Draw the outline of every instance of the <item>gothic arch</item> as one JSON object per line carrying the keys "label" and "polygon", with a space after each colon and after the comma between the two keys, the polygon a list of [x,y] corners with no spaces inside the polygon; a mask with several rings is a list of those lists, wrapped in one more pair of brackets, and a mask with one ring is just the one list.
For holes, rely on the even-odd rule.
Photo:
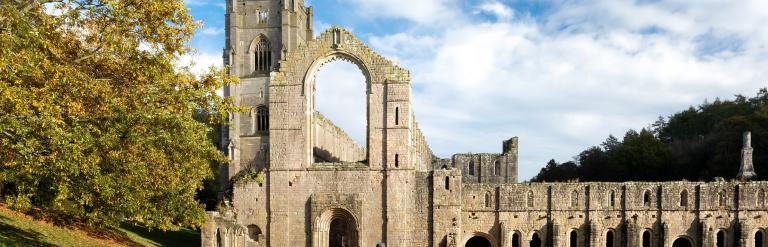
{"label": "gothic arch", "polygon": [[[342,208],[335,208],[324,211],[315,221],[315,230],[314,234],[315,244],[312,246],[328,247],[331,241],[344,241],[350,247],[357,247],[362,246],[362,240],[360,224],[360,220],[347,210]],[[337,239],[334,235],[339,234],[346,236],[344,240]]]}
{"label": "gothic arch", "polygon": [[496,238],[491,235],[483,232],[479,232],[475,231],[477,232],[472,232],[466,235],[463,239],[460,246],[464,247],[471,238],[476,237],[481,237],[486,239],[490,242],[491,246],[492,247],[498,247],[498,244]]}
{"label": "gothic arch", "polygon": [[264,34],[259,34],[252,40],[249,46],[248,51],[249,62],[247,63],[251,65],[249,72],[252,73],[269,73],[272,69],[274,64],[273,63],[275,55],[273,53],[273,48],[271,40]]}
{"label": "gothic arch", "polygon": [[[374,143],[369,140],[384,140],[384,135],[393,135],[387,130],[395,124],[385,121],[393,117],[395,106],[399,108],[400,115],[406,117],[399,119],[400,129],[412,129],[411,92],[411,82],[409,72],[371,50],[361,41],[344,29],[332,27],[315,38],[285,54],[276,69],[270,75],[270,135],[275,136],[285,136],[282,143],[270,146],[270,157],[285,157],[273,162],[273,169],[298,169],[310,167],[314,160],[313,141],[312,132],[315,106],[312,91],[315,87],[315,76],[323,65],[336,60],[345,60],[357,66],[365,77],[367,101],[367,147],[363,147],[367,152],[365,159],[372,168],[382,168],[392,164],[395,154],[399,154],[400,164],[411,164],[411,157],[407,155],[411,147],[403,146],[400,151],[388,148],[391,154],[387,155],[383,153],[385,143],[381,142]],[[404,131],[395,134],[409,133]],[[302,146],[306,148],[295,148]]]}

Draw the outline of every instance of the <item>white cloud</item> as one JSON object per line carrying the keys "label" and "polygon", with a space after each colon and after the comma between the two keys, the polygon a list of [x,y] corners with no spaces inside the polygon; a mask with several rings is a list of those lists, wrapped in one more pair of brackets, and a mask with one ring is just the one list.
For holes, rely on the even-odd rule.
{"label": "white cloud", "polygon": [[477,7],[477,12],[483,12],[491,14],[496,16],[500,20],[509,20],[513,17],[514,13],[512,9],[500,2],[492,0],[493,1],[488,1],[481,4]]}
{"label": "white cloud", "polygon": [[200,32],[204,35],[214,35],[214,36],[223,34],[224,33],[224,29],[222,28],[215,28],[210,27],[200,30]]}
{"label": "white cloud", "polygon": [[[729,98],[736,94],[752,95],[761,87],[765,87],[768,75],[764,68],[768,67],[768,31],[761,23],[768,23],[765,3],[756,1],[742,2],[714,1],[703,4],[684,1],[670,1],[641,4],[619,1],[600,0],[554,3],[560,7],[544,18],[536,21],[499,19],[495,21],[456,22],[454,26],[433,32],[423,32],[430,27],[417,27],[398,33],[370,37],[371,45],[378,51],[401,60],[414,76],[416,114],[433,150],[444,157],[457,152],[499,152],[501,141],[514,135],[520,136],[520,180],[530,178],[551,158],[566,162],[589,146],[600,144],[610,133],[620,137],[629,128],[637,129],[646,127],[660,115],[665,116],[701,102],[706,98]],[[506,14],[499,2],[483,2],[474,8],[500,17],[513,16],[512,11]],[[711,52],[701,47],[714,47]],[[735,52],[728,49],[738,47]]]}
{"label": "white cloud", "polygon": [[212,66],[220,68],[223,64],[223,61],[220,55],[215,54],[197,53],[182,56],[176,63],[176,66],[181,67],[188,66],[193,73],[198,76],[204,73]]}
{"label": "white cloud", "polygon": [[411,0],[339,0],[348,3],[359,8],[360,14],[367,17],[401,18],[421,24],[437,26],[447,24],[446,21],[462,17],[458,8],[459,4],[457,0],[419,0],[415,1]]}

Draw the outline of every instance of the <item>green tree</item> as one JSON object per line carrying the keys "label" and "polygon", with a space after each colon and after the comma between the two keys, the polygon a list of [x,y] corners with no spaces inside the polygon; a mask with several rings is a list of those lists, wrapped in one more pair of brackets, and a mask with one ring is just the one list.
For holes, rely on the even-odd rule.
{"label": "green tree", "polygon": [[[112,226],[127,219],[143,225],[165,229],[199,225],[203,221],[204,208],[194,197],[203,180],[211,177],[211,163],[223,162],[224,158],[208,138],[212,126],[225,119],[227,112],[239,110],[230,100],[219,96],[216,91],[226,84],[236,82],[223,70],[210,69],[204,76],[194,76],[188,68],[176,66],[181,56],[190,54],[191,50],[187,44],[198,25],[192,19],[182,1],[122,0],[71,0],[37,4],[44,1],[4,1],[0,6],[0,129],[0,187],[7,203],[18,209],[38,207],[68,219],[73,218],[98,226]],[[207,112],[207,117],[200,122],[194,118],[195,111]]]}

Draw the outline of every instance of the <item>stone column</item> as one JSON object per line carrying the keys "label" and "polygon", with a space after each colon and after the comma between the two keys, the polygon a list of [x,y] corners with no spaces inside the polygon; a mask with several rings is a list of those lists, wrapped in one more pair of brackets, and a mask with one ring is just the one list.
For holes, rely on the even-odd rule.
{"label": "stone column", "polygon": [[737,177],[742,180],[749,180],[756,176],[753,165],[753,149],[751,146],[751,132],[744,132],[743,137],[743,147],[741,153],[741,160],[740,169]]}

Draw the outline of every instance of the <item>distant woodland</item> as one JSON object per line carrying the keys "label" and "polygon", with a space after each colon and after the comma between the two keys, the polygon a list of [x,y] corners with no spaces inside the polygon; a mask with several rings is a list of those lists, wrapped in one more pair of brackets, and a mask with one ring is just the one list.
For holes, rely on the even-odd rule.
{"label": "distant woodland", "polygon": [[716,99],[712,102],[706,101],[700,105],[683,110],[665,118],[661,117],[648,127],[640,130],[628,130],[623,137],[608,136],[603,143],[589,148],[578,154],[573,161],[559,163],[553,159],[531,180],[535,182],[552,181],[664,181],[674,180],[710,181],[718,177],[729,179],[733,178],[738,174],[742,145],[742,132],[752,131],[753,158],[758,180],[765,180],[768,176],[768,89],[762,88],[754,98],[737,95],[731,100]]}

